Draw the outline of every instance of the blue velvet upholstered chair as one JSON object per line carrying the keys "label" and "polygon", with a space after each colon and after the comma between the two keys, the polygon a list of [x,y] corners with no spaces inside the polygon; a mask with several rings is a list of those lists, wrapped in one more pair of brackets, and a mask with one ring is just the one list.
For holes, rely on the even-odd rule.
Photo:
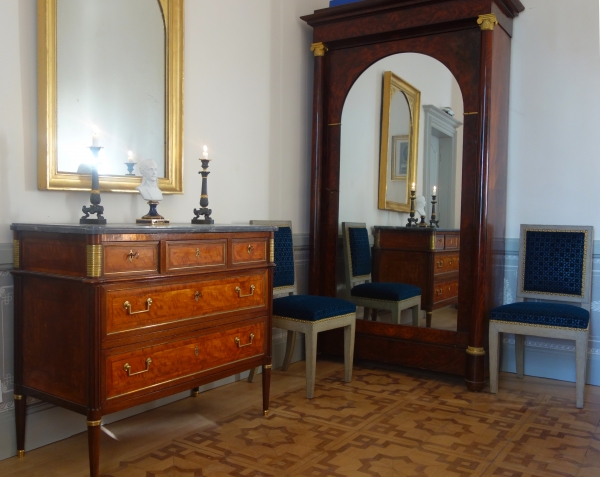
{"label": "blue velvet upholstered chair", "polygon": [[526,335],[574,340],[576,351],[576,407],[583,408],[590,317],[593,238],[593,226],[555,226],[521,225],[517,293],[517,302],[494,308],[490,312],[489,341],[490,363],[490,393],[498,393],[499,353],[499,338],[501,333],[515,333],[516,367],[518,379],[524,375],[524,347]]}
{"label": "blue velvet upholstered chair", "polygon": [[371,282],[371,259],[370,248],[366,224],[360,223],[343,222],[342,225],[345,278],[346,288],[349,293],[349,299],[357,305],[364,307],[364,319],[368,321],[370,310],[390,310],[392,315],[392,323],[399,324],[402,310],[411,309],[412,313],[412,324],[417,327],[421,308],[421,289],[416,286],[401,283],[385,282]]}
{"label": "blue velvet upholstered chair", "polygon": [[[282,370],[287,371],[294,349],[296,333],[300,332],[305,334],[306,384],[306,394],[309,399],[314,397],[315,374],[316,370],[317,335],[319,332],[336,328],[344,328],[344,352],[345,382],[350,382],[352,378],[356,313],[356,305],[348,301],[332,297],[301,295],[297,295],[295,276],[292,234],[292,224],[288,221],[265,221],[253,220],[250,224],[261,225],[274,225],[279,228],[275,233],[275,264],[273,284],[273,327],[287,330],[287,345]],[[255,369],[252,369],[248,380],[252,381]],[[288,296],[274,297],[285,293]]]}

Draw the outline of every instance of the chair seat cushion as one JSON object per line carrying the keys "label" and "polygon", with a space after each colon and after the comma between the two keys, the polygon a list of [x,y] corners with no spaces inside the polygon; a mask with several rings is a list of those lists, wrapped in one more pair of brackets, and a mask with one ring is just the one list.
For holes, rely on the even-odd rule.
{"label": "chair seat cushion", "polygon": [[421,295],[421,289],[416,286],[401,283],[385,282],[377,282],[373,283],[363,283],[352,288],[351,295],[356,297],[392,301],[401,301]]}
{"label": "chair seat cushion", "polygon": [[304,295],[294,295],[273,299],[273,315],[307,321],[315,321],[356,312],[356,305],[346,300],[331,297]]}
{"label": "chair seat cushion", "polygon": [[586,329],[588,326],[590,315],[588,310],[573,305],[535,302],[519,302],[498,307],[491,310],[490,315],[491,320],[537,325]]}

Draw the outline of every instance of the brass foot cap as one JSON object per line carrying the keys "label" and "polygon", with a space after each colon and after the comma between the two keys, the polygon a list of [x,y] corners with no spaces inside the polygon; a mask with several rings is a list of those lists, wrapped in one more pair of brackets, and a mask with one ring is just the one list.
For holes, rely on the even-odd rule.
{"label": "brass foot cap", "polygon": [[199,393],[198,391],[193,391],[192,393],[192,397],[198,397]]}
{"label": "brass foot cap", "polygon": [[267,417],[269,413],[269,410],[264,410],[263,413],[265,417]]}
{"label": "brass foot cap", "polygon": [[24,456],[25,451],[23,450],[18,450],[17,454],[18,458],[23,458]]}

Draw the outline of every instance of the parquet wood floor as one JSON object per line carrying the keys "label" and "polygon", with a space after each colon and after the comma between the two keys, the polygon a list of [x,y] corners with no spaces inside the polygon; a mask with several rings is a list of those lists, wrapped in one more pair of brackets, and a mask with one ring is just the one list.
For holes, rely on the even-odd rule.
{"label": "parquet wood floor", "polygon": [[[587,385],[585,409],[575,409],[575,384],[530,377],[520,380],[510,374],[501,374],[499,394],[468,392],[460,378],[400,368],[383,367],[372,363],[356,364],[352,383],[343,383],[343,366],[341,362],[318,361],[315,399],[305,399],[304,362],[294,364],[286,374],[276,369],[273,373],[271,408],[268,418],[262,417],[260,379],[252,385],[243,380],[107,426],[101,444],[101,474],[107,477],[293,476],[328,477],[464,476],[541,477],[600,477],[600,388]],[[84,433],[25,454],[25,459],[12,458],[0,462],[0,475],[5,477],[28,476],[87,476],[87,439]]]}

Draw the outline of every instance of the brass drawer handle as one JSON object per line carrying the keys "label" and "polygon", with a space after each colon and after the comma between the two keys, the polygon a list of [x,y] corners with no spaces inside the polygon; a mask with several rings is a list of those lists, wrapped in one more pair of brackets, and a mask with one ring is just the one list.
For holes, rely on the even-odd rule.
{"label": "brass drawer handle", "polygon": [[442,268],[444,263],[442,259],[441,261],[436,262],[438,268]]}
{"label": "brass drawer handle", "polygon": [[248,254],[252,254],[250,253],[252,252],[254,248],[253,246],[249,244],[247,247],[247,250]]}
{"label": "brass drawer handle", "polygon": [[248,343],[242,345],[241,343],[240,345],[240,338],[238,337],[237,336],[234,340],[238,347],[239,348],[240,348],[251,345],[253,343],[253,339],[255,336],[252,332],[250,335],[250,339]]}
{"label": "brass drawer handle", "polygon": [[256,287],[254,286],[256,285],[251,285],[250,288],[250,293],[245,295],[242,295],[241,293],[241,289],[239,286],[235,288],[235,290],[240,298],[242,297],[246,297],[253,296]]}
{"label": "brass drawer handle", "polygon": [[130,250],[129,254],[127,255],[128,259],[130,262],[131,263],[133,262],[133,258],[139,259],[139,253],[137,252],[134,253],[133,250]]}
{"label": "brass drawer handle", "polygon": [[198,302],[199,300],[199,298],[203,297],[201,292],[200,294],[199,290],[198,292],[197,290],[194,295],[195,301]]}
{"label": "brass drawer handle", "polygon": [[131,305],[129,301],[125,301],[123,306],[127,311],[128,315],[132,315],[141,313],[145,313],[150,311],[150,307],[153,302],[154,301],[150,298],[149,297],[146,301],[147,306],[145,310],[142,310],[134,312],[131,311]]}
{"label": "brass drawer handle", "polygon": [[196,250],[196,251],[195,255],[198,260],[200,257],[200,251],[198,247]]}
{"label": "brass drawer handle", "polygon": [[146,369],[144,370],[133,373],[131,373],[131,366],[128,362],[124,365],[124,369],[127,373],[128,376],[132,376],[144,373],[149,371],[150,364],[152,363],[152,359],[148,357],[145,361],[146,365]]}
{"label": "brass drawer handle", "polygon": [[436,289],[435,292],[436,290],[436,295],[442,295],[443,291],[443,289],[439,288],[441,289]]}
{"label": "brass drawer handle", "polygon": [[195,346],[195,356],[198,356],[199,354],[199,350],[198,346]]}

